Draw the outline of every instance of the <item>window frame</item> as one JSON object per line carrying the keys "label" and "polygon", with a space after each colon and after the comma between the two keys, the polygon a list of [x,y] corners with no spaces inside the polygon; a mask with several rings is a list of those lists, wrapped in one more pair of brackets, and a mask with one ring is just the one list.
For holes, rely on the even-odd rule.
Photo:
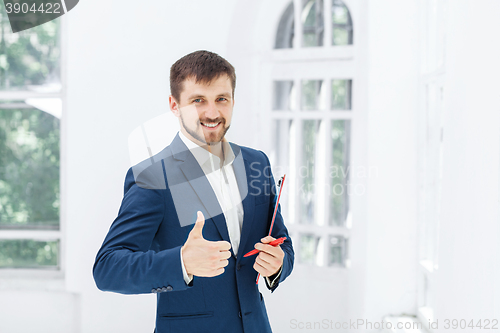
{"label": "window frame", "polygon": [[[356,109],[357,101],[357,88],[359,72],[357,68],[360,62],[355,56],[356,44],[348,45],[332,45],[332,19],[330,14],[324,15],[324,23],[323,46],[313,47],[302,47],[302,33],[301,10],[294,10],[294,39],[292,48],[274,48],[277,42],[273,39],[273,45],[266,58],[270,60],[263,71],[265,80],[270,84],[266,87],[268,92],[274,92],[274,81],[293,81],[295,92],[294,101],[295,109],[289,110],[273,110],[273,93],[265,94],[267,101],[268,119],[272,123],[277,120],[292,120],[292,126],[301,125],[301,121],[318,119],[325,123],[323,131],[323,144],[326,149],[326,156],[321,160],[320,167],[326,170],[331,160],[331,150],[328,145],[331,125],[332,120],[350,120],[351,136],[349,157],[351,171],[355,166],[353,156],[354,142],[358,141],[358,136],[355,130],[359,119],[363,115]],[[282,200],[287,201],[285,216],[290,236],[293,240],[296,251],[300,248],[300,235],[305,234],[320,237],[319,250],[318,256],[322,258],[322,265],[317,263],[313,265],[296,261],[296,266],[305,269],[316,276],[320,276],[325,273],[325,269],[329,272],[345,272],[351,265],[349,254],[351,243],[352,216],[347,217],[346,226],[329,226],[327,220],[328,212],[327,189],[322,190],[319,196],[321,202],[315,210],[323,221],[321,225],[315,224],[299,224],[296,220],[300,216],[292,211],[299,199],[299,195],[296,189],[297,184],[291,183],[295,178],[292,170],[287,176],[288,191]],[[327,84],[325,110],[301,111],[301,92],[303,80],[323,80],[323,84]],[[330,107],[332,103],[331,84],[334,79],[347,79],[352,81],[351,110],[334,110]],[[344,250],[347,254],[345,266],[328,266],[329,254],[329,241],[331,236],[341,236],[345,238],[346,246]],[[276,33],[282,17],[291,2],[286,2],[276,21],[275,28]],[[300,165],[300,144],[295,149],[295,162],[291,169]],[[293,141],[301,143],[301,126],[297,126]],[[332,0],[324,0],[324,7],[330,13],[332,6]],[[302,0],[293,0],[293,7],[302,9]],[[353,18],[349,0],[343,0]],[[273,153],[271,157],[272,165],[276,165]],[[315,183],[320,181],[316,175]],[[353,34],[356,31],[353,22]]]}
{"label": "window frame", "polygon": [[[56,19],[60,20],[60,76],[61,88],[59,92],[37,92],[26,90],[10,91],[0,90],[0,101],[21,101],[30,98],[59,98],[62,103],[62,111],[60,121],[60,144],[59,177],[60,204],[59,217],[59,229],[56,230],[52,229],[0,229],[0,240],[19,239],[42,241],[59,241],[58,263],[58,267],[36,268],[0,268],[0,277],[7,287],[31,289],[26,283],[26,281],[40,280],[42,285],[49,285],[50,289],[59,289],[63,288],[63,281],[66,269],[66,241],[65,236],[67,224],[65,208],[66,204],[66,179],[65,175],[66,165],[66,108],[67,104],[66,97],[67,93],[66,84],[67,62],[66,58],[67,54],[67,25],[66,16],[63,15]],[[35,286],[40,287],[39,282]]]}
{"label": "window frame", "polygon": [[[419,5],[419,22],[422,27],[420,34],[421,45],[420,58],[419,101],[420,99],[418,125],[420,134],[418,138],[419,173],[418,214],[419,227],[418,234],[419,239],[417,265],[418,269],[417,298],[417,318],[424,323],[434,320],[436,308],[436,285],[439,278],[439,229],[442,169],[442,156],[444,128],[443,116],[445,99],[444,95],[446,78],[445,61],[445,37],[446,1],[427,0]],[[428,143],[428,132],[435,130],[428,125],[428,116],[430,112],[435,113],[434,125],[438,124],[438,134],[440,138],[439,148]],[[428,152],[434,149],[439,151],[439,160],[432,160],[433,167],[429,167],[428,160]],[[430,209],[426,201],[433,198],[434,210]],[[435,94],[435,100],[431,101],[431,88]],[[427,186],[430,178],[433,182],[433,186]],[[432,328],[428,328],[429,332],[433,332]]]}

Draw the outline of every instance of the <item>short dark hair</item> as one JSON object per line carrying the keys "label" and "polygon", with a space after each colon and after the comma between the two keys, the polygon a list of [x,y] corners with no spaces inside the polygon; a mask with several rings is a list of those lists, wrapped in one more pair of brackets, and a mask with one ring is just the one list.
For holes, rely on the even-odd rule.
{"label": "short dark hair", "polygon": [[183,87],[183,83],[186,79],[193,78],[196,83],[209,83],[213,80],[218,78],[222,74],[227,74],[231,81],[233,98],[236,82],[235,69],[227,60],[215,53],[204,50],[200,50],[189,54],[176,61],[172,66],[170,70],[170,86],[171,94],[177,102],[180,102],[180,97]]}

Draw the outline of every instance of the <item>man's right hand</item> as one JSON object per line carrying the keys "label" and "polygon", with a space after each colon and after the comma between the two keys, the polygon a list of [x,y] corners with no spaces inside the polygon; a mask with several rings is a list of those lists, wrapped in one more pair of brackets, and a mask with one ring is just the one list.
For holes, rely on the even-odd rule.
{"label": "man's right hand", "polygon": [[198,211],[196,224],[189,234],[188,239],[182,247],[181,249],[182,257],[187,274],[202,277],[213,277],[223,273],[225,268],[229,263],[227,259],[231,256],[230,250],[231,244],[226,241],[208,241],[203,238],[202,232],[205,221],[202,212]]}

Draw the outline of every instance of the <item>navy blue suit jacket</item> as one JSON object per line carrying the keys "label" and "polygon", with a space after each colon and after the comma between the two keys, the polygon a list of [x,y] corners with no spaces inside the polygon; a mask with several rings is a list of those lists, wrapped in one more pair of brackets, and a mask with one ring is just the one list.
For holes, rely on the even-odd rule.
{"label": "navy blue suit jacket", "polygon": [[[156,332],[209,332],[254,333],[271,332],[263,297],[255,282],[258,273],[253,269],[256,256],[242,257],[268,234],[276,197],[274,180],[270,170],[269,160],[263,152],[230,143],[236,157],[233,166],[242,199],[244,213],[239,250],[236,256],[232,253],[224,273],[215,277],[205,278],[195,276],[189,285],[184,282],[180,257],[180,251],[194,225],[197,210],[202,210],[206,219],[203,231],[204,239],[215,241],[224,240],[230,242],[224,216],[220,211],[218,201],[206,177],[192,154],[177,135],[169,146],[149,160],[143,162],[129,170],[125,179],[124,196],[118,215],[112,225],[97,255],[93,270],[96,285],[100,290],[128,294],[153,293],[157,295]],[[292,244],[280,212],[278,211],[271,236],[276,238],[286,236],[287,240],[281,246],[285,254],[281,275],[277,284],[270,288],[272,292],[292,271],[294,260]],[[190,217],[190,223],[184,222]]]}

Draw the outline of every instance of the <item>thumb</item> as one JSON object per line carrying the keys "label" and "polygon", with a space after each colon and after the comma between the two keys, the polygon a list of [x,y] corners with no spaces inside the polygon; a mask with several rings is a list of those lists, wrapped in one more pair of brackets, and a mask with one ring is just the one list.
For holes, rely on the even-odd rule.
{"label": "thumb", "polygon": [[202,230],[203,230],[204,225],[205,221],[203,213],[200,211],[198,211],[197,214],[197,219],[195,224],[189,235],[189,237],[199,238],[203,238]]}
{"label": "thumb", "polygon": [[261,242],[265,244],[270,243],[270,242],[275,240],[275,238],[271,236],[267,236],[263,238],[262,237]]}

